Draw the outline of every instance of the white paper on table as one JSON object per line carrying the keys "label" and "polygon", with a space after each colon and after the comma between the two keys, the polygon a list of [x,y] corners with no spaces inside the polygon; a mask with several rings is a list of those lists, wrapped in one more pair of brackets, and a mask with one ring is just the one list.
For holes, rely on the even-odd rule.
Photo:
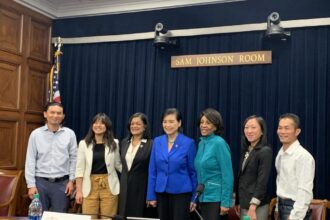
{"label": "white paper on table", "polygon": [[44,211],[43,213],[42,220],[91,220],[91,216],[86,215],[70,214],[66,213],[52,212],[48,211]]}

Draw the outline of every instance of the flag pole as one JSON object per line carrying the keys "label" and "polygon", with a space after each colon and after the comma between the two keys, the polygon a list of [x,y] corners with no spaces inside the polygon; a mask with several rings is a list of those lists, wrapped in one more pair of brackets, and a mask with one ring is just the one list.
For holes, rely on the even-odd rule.
{"label": "flag pole", "polygon": [[55,42],[54,46],[57,47],[57,51],[59,51],[60,53],[61,49],[61,48],[63,44],[62,45],[62,41],[61,37],[57,37]]}
{"label": "flag pole", "polygon": [[54,45],[57,48],[54,54],[53,65],[50,72],[49,77],[49,102],[53,102],[54,91],[53,87],[54,85],[54,74],[58,75],[55,78],[58,80],[58,76],[60,69],[60,64],[59,59],[61,52],[61,48],[63,44],[62,41],[61,37],[57,37],[55,42]]}

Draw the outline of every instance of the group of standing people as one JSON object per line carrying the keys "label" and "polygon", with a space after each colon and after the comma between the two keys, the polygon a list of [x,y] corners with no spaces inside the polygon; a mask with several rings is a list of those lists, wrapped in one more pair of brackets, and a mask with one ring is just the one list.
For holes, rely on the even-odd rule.
{"label": "group of standing people", "polygon": [[[67,213],[69,199],[74,189],[74,180],[76,187],[75,201],[82,206],[82,213],[91,215],[95,218],[107,218],[115,215],[139,217],[155,217],[152,207],[157,207],[159,220],[188,220],[190,212],[194,211],[198,202],[202,218],[206,220],[226,219],[229,209],[233,204],[233,192],[235,188],[236,200],[240,206],[240,216],[249,215],[251,219],[263,220],[268,218],[269,195],[267,188],[273,162],[273,152],[267,141],[267,133],[266,124],[263,118],[254,115],[247,118],[243,124],[243,132],[241,144],[241,157],[236,187],[234,181],[230,147],[223,138],[224,124],[220,112],[210,108],[201,112],[199,119],[201,138],[196,149],[195,141],[182,133],[182,120],[180,112],[174,108],[166,109],[162,117],[163,135],[151,139],[147,116],[142,113],[136,113],[128,119],[128,136],[120,142],[114,138],[111,121],[105,113],[98,113],[93,119],[88,132],[77,148],[76,138],[73,131],[60,125],[64,119],[63,106],[59,103],[49,103],[46,107],[44,113],[46,125],[31,132],[27,153],[25,174],[30,198],[38,192],[44,209]],[[308,206],[313,196],[312,192],[315,164],[313,157],[302,147],[297,139],[300,132],[300,124],[298,116],[290,113],[281,115],[277,132],[282,146],[276,158],[278,207],[280,219],[303,219],[308,211]]]}

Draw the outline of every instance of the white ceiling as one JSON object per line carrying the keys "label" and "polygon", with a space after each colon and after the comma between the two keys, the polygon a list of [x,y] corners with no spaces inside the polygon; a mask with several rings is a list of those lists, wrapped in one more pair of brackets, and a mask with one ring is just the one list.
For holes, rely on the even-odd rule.
{"label": "white ceiling", "polygon": [[13,0],[16,2],[26,6],[47,16],[54,19],[59,18],[77,17],[84,16],[88,16],[110,14],[115,14],[132,12],[161,9],[187,6],[209,4],[230,2],[239,1],[244,1],[242,0]]}

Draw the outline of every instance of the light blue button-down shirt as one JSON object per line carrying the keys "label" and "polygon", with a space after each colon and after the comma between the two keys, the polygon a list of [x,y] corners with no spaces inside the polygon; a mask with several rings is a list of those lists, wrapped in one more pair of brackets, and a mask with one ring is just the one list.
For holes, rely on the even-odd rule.
{"label": "light blue button-down shirt", "polygon": [[77,152],[77,143],[75,134],[70,128],[62,127],[55,133],[49,130],[47,124],[44,126],[36,129],[30,134],[28,145],[25,166],[25,176],[28,188],[34,187],[36,186],[35,181],[36,176],[42,177],[55,178],[62,177],[66,175],[69,175],[70,180],[73,180],[75,171]]}

